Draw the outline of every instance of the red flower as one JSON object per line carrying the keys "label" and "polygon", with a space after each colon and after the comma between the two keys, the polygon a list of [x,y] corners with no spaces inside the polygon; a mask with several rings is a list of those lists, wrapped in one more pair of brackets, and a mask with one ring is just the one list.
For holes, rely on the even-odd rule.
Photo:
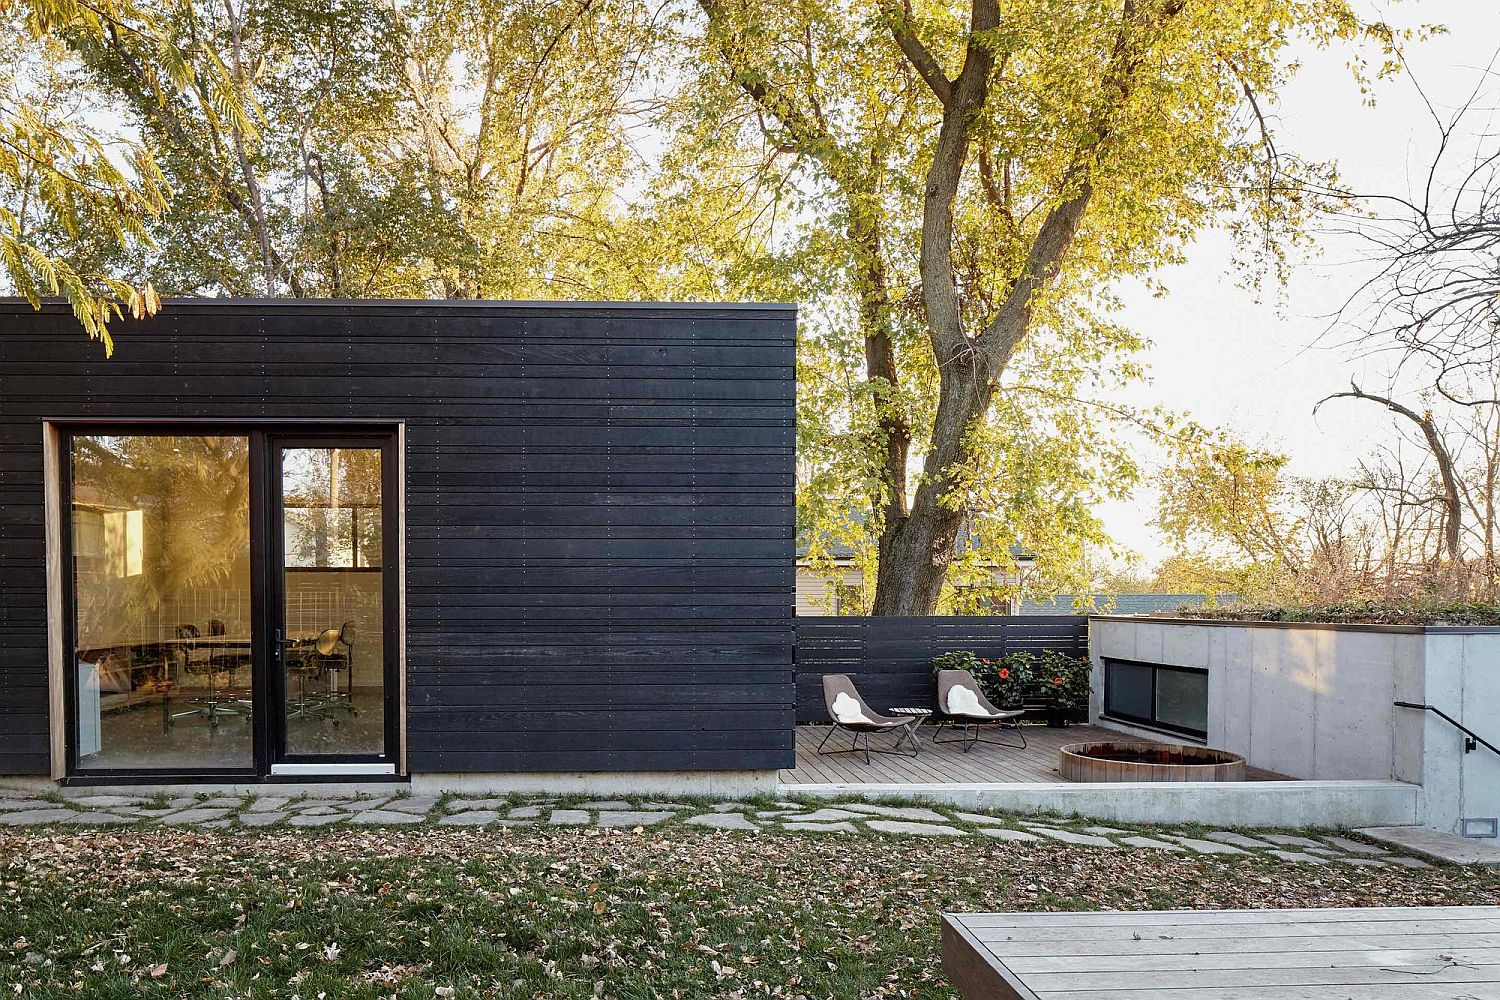
{"label": "red flower", "polygon": [[1053,678],[1053,683],[1055,686],[1060,685],[1065,681],[1061,676],[1057,676]]}
{"label": "red flower", "polygon": [[1008,668],[1001,668],[998,675],[1001,680],[1005,680],[1009,678],[1009,672]]}

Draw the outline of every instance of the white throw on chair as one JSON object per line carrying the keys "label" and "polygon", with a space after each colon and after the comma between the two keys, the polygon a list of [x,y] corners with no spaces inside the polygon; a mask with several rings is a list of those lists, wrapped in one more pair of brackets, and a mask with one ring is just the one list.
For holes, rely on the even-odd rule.
{"label": "white throw on chair", "polygon": [[[933,743],[962,743],[967,753],[979,742],[1024,750],[1028,744],[1018,721],[1024,714],[1024,709],[997,709],[983,694],[972,675],[967,670],[943,670],[938,672],[938,691],[939,711],[944,715],[932,739]],[[1002,740],[982,739],[980,727],[988,725],[998,729],[1009,727],[1015,730],[1019,743]],[[948,726],[961,727],[962,733],[958,739],[941,739],[942,729]]]}

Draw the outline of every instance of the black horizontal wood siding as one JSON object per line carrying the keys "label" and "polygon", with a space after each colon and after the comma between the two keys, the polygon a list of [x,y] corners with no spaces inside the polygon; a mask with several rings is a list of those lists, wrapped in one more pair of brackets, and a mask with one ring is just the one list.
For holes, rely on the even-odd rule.
{"label": "black horizontal wood siding", "polygon": [[941,653],[967,651],[990,660],[1013,653],[1054,650],[1081,657],[1088,654],[1087,619],[1081,616],[1055,616],[858,617],[854,616],[803,616],[796,618],[797,714],[798,722],[828,722],[821,686],[823,674],[850,674],[865,700],[877,711],[897,707],[936,708],[936,682],[930,660]]}
{"label": "black horizontal wood siding", "polygon": [[157,318],[118,325],[115,357],[107,361],[64,308],[0,301],[0,774],[40,774],[48,770],[42,423],[45,418],[400,421],[406,426],[405,478],[408,762],[412,772],[754,769],[793,765],[794,311],[793,307],[171,300]]}

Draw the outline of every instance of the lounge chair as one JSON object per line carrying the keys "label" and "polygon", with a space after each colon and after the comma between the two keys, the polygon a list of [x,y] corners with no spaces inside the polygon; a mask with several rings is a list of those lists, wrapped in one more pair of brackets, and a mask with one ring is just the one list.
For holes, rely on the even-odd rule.
{"label": "lounge chair", "polygon": [[[983,694],[974,678],[967,670],[939,670],[938,677],[938,704],[943,717],[930,740],[935,743],[963,743],[966,754],[979,742],[1024,750],[1028,744],[1018,721],[1024,713],[1024,709],[1002,710],[995,707]],[[1013,728],[1019,738],[1019,743],[981,738],[981,727],[989,725],[996,729]],[[941,739],[943,728],[956,725],[963,729],[959,739]]]}
{"label": "lounge chair", "polygon": [[[912,744],[911,756],[916,756],[919,749],[913,731],[917,718],[880,715],[869,708],[849,677],[843,674],[827,674],[821,678],[826,707],[833,725],[818,746],[818,753],[852,753],[861,751],[860,737],[863,736],[863,752],[868,763],[871,753],[897,753],[904,739]],[[824,747],[835,732],[842,729],[852,734],[854,745],[848,750],[825,751]],[[890,749],[872,748],[871,740],[873,733],[896,732],[901,736]]]}

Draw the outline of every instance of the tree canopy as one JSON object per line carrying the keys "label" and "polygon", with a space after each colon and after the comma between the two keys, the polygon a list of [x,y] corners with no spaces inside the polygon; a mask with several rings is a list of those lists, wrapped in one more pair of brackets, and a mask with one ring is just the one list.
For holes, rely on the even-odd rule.
{"label": "tree canopy", "polygon": [[865,600],[876,613],[930,614],[959,581],[990,588],[1019,547],[1039,554],[1036,583],[1078,589],[1086,551],[1109,544],[1095,510],[1141,478],[1126,436],[1176,434],[1172,415],[1111,404],[1116,386],[1144,376],[1135,357],[1144,340],[1115,321],[1111,283],[1178,261],[1202,226],[1225,224],[1242,236],[1247,268],[1277,268],[1337,179],[1333,165],[1308,162],[1276,144],[1271,109],[1291,72],[1288,46],[1349,44],[1356,81],[1390,70],[1401,31],[1361,19],[1346,0],[969,0],[873,0],[770,4],[754,0],[560,0],[546,5],[508,0],[175,0],[151,9],[29,0],[3,9],[30,41],[0,75],[0,236],[10,279],[23,294],[64,293],[97,336],[120,310],[149,311],[159,290],[183,294],[492,298],[793,299],[805,304],[799,347],[799,521],[816,561],[829,538],[851,543],[868,569]]}

